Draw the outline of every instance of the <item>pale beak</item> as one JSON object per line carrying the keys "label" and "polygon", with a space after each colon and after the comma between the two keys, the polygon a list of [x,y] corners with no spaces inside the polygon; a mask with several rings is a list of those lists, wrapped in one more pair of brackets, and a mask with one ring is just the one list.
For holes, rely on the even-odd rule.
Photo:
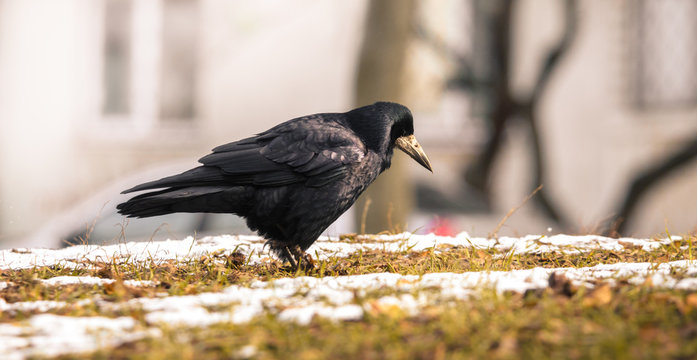
{"label": "pale beak", "polygon": [[404,136],[397,138],[395,143],[396,147],[403,151],[412,158],[427,169],[432,172],[433,172],[429,159],[416,139],[414,135],[410,135],[408,136]]}

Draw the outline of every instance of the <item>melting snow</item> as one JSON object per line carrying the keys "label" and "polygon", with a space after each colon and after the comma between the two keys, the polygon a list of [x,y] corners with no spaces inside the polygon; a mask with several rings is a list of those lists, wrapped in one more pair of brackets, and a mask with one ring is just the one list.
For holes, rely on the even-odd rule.
{"label": "melting snow", "polygon": [[0,354],[3,354],[3,359],[20,359],[33,356],[55,356],[68,353],[77,353],[94,351],[100,348],[114,346],[126,341],[132,341],[150,335],[158,335],[158,330],[154,328],[139,331],[136,321],[129,317],[121,317],[113,319],[102,317],[76,317],[60,316],[49,314],[42,314],[31,317],[28,321],[21,323],[0,323]]}
{"label": "melting snow", "polygon": [[[191,237],[181,240],[170,240],[154,242],[132,242],[106,246],[90,245],[79,245],[61,249],[22,249],[0,250],[0,269],[18,269],[45,266],[85,267],[96,261],[109,262],[116,260],[132,262],[174,260],[186,260],[221,251],[226,254],[238,251],[248,256],[251,263],[256,263],[269,256],[268,249],[264,248],[264,239],[257,236],[226,236],[207,237],[197,240]],[[628,247],[639,247],[645,250],[650,250],[680,238],[664,239],[642,239],[624,238],[616,239],[593,235],[583,236],[555,235],[551,236],[531,235],[519,238],[503,237],[496,239],[470,237],[466,232],[453,237],[437,236],[433,234],[421,235],[403,233],[395,235],[380,235],[367,237],[359,242],[345,242],[323,236],[307,251],[313,255],[317,254],[321,260],[333,256],[347,256],[355,252],[375,249],[389,251],[422,250],[444,245],[493,249],[504,252],[512,251],[517,254],[526,253],[542,253],[554,251],[576,252],[594,249],[603,249],[620,251]]]}
{"label": "melting snow", "polygon": [[[47,285],[99,285],[110,284],[117,281],[113,279],[108,279],[89,276],[59,276],[39,281]],[[155,286],[156,282],[151,281],[131,280],[125,280],[123,284],[130,286]]]}
{"label": "melting snow", "polygon": [[[98,299],[85,299],[71,303],[56,301],[33,301],[8,303],[0,298],[0,311],[38,313],[21,322],[0,323],[0,354],[7,354],[11,360],[34,356],[52,356],[67,352],[85,352],[148,336],[157,336],[160,325],[206,326],[222,322],[243,324],[262,314],[270,314],[279,320],[307,324],[316,316],[338,321],[361,319],[368,313],[395,311],[415,314],[435,304],[444,306],[476,296],[481,289],[488,288],[501,292],[518,292],[547,287],[550,274],[559,272],[575,283],[588,285],[598,280],[614,281],[617,276],[637,284],[650,279],[654,286],[684,289],[697,289],[697,263],[686,260],[660,264],[640,263],[623,263],[582,268],[539,268],[501,272],[429,273],[422,276],[385,273],[320,278],[306,277],[277,279],[269,282],[256,281],[247,286],[231,286],[220,292],[195,295],[133,299],[123,303],[111,303]],[[92,262],[185,260],[213,253],[226,254],[241,250],[253,263],[269,256],[263,249],[263,239],[252,236],[220,236],[195,240],[191,237],[180,241],[117,244],[110,246],[77,246],[58,250],[36,249],[0,250],[0,269],[20,269],[46,265],[89,266]],[[504,252],[524,253],[558,251],[577,252],[601,248],[618,251],[628,248],[650,250],[675,239],[614,239],[597,236],[528,236],[520,238],[503,237],[496,240],[470,237],[464,233],[454,237],[402,234],[390,236],[376,236],[346,243],[327,238],[318,240],[308,252],[319,257],[346,256],[358,250],[380,249],[389,251],[422,250],[444,245],[495,249]],[[93,306],[106,311],[124,311],[140,308],[145,314],[145,325],[127,317],[70,317],[44,314],[49,311],[80,306]],[[115,280],[86,276],[62,276],[40,281],[47,285],[77,284],[102,286]],[[150,281],[125,281],[130,286],[154,286]],[[0,282],[0,291],[12,284]],[[680,269],[681,277],[674,277],[675,269]],[[387,288],[389,295],[380,295]]]}

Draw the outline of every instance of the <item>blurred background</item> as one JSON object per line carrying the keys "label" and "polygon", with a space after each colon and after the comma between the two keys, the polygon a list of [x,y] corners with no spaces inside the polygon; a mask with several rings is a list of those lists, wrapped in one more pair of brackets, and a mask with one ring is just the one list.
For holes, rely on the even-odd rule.
{"label": "blurred background", "polygon": [[[392,166],[327,233],[398,231],[434,232],[446,235],[466,231],[476,236],[569,233],[645,236],[694,233],[697,225],[697,19],[697,1],[691,0],[508,0],[247,0],[0,0],[0,247],[59,246],[72,241],[98,243],[249,232],[239,218],[224,215],[184,214],[128,221],[115,212],[115,205],[127,198],[119,192],[138,183],[184,171],[215,146],[257,133],[290,118],[317,112],[341,112],[380,100],[398,101],[413,109],[417,137],[433,162],[433,175],[400,153]],[[512,208],[521,206],[501,227],[497,226]],[[520,206],[539,184],[544,186],[525,205]]]}

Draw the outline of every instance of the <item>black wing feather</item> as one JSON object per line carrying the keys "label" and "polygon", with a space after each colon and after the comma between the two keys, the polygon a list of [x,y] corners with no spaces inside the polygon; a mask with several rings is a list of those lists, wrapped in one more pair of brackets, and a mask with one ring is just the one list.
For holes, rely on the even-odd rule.
{"label": "black wing feather", "polygon": [[346,166],[363,158],[366,150],[360,139],[351,131],[327,118],[334,114],[296,119],[279,125],[255,137],[220,146],[214,149],[213,153],[201,158],[200,162],[206,166],[214,166],[219,168],[227,175],[233,177],[253,174],[250,185],[267,186],[278,186],[301,182],[305,183],[309,186],[322,186],[347,174]]}
{"label": "black wing feather", "polygon": [[331,119],[336,114],[323,114],[295,119],[279,125],[258,135],[219,146],[213,149],[212,153],[199,159],[202,166],[177,175],[142,184],[127,190],[123,193],[152,189],[175,187],[222,185],[233,186],[237,185],[280,186],[301,182],[313,187],[323,186],[348,175],[347,166],[362,159],[366,151],[364,144],[354,133]]}
{"label": "black wing feather", "polygon": [[211,167],[199,166],[199,167],[192,169],[180,174],[167,177],[157,180],[144,183],[123,191],[122,194],[151,189],[156,189],[169,187],[202,186],[224,182],[226,179],[219,169]]}

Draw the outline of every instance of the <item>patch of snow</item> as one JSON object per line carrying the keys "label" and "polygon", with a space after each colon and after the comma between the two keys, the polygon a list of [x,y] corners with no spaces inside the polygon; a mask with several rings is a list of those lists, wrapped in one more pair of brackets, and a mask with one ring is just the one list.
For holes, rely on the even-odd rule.
{"label": "patch of snow", "polygon": [[363,318],[364,313],[363,308],[355,304],[351,304],[336,306],[327,306],[314,304],[316,305],[291,307],[281,311],[276,317],[281,321],[291,321],[303,325],[308,325],[312,320],[316,316],[332,320],[358,320]]}
{"label": "patch of snow", "polygon": [[17,312],[29,313],[33,312],[40,313],[63,309],[70,307],[76,307],[76,308],[92,304],[102,300],[86,299],[82,299],[72,303],[61,301],[49,301],[45,300],[16,302],[12,303],[7,303],[4,299],[0,298],[0,312],[6,312],[10,313]]}
{"label": "patch of snow", "polygon": [[[101,286],[105,284],[110,284],[117,281],[113,279],[107,279],[90,276],[59,276],[52,278],[41,280],[43,284],[51,286],[64,285],[96,285]],[[145,280],[125,280],[124,284],[129,286],[138,287],[148,287],[157,285],[157,282]]]}
{"label": "patch of snow", "polygon": [[[397,294],[377,298],[373,303],[379,306],[396,306],[410,314],[416,313],[427,306],[457,300],[465,300],[483,288],[490,288],[500,292],[514,291],[519,292],[547,287],[550,274],[557,272],[564,274],[569,280],[584,284],[623,276],[633,282],[641,283],[651,276],[654,286],[661,287],[697,288],[697,263],[686,261],[676,261],[659,265],[647,263],[602,265],[584,268],[539,268],[509,271],[453,273],[430,273],[422,276],[381,273],[350,276],[317,278],[311,277],[285,278],[267,282],[256,281],[248,287],[233,285],[218,293],[206,293],[198,295],[134,299],[124,304],[115,304],[116,307],[128,306],[139,307],[148,312],[145,319],[152,325],[159,323],[193,326],[204,326],[218,322],[242,323],[264,313],[274,314],[281,320],[296,321],[305,325],[315,316],[337,319],[361,319],[365,310],[356,304],[371,291],[386,289],[396,290]],[[677,269],[684,269],[686,278],[678,280],[670,275]],[[207,310],[212,307],[218,310]]]}
{"label": "patch of snow", "polygon": [[[620,277],[638,285],[650,277],[654,286],[685,289],[697,289],[697,262],[682,260],[662,264],[640,263],[623,263],[580,268],[538,268],[508,271],[452,273],[429,273],[422,276],[381,273],[348,276],[315,278],[311,277],[285,278],[267,282],[255,281],[249,287],[233,285],[221,292],[159,298],[137,298],[124,303],[99,303],[106,310],[117,310],[125,308],[140,308],[146,312],[146,321],[152,325],[159,323],[192,326],[206,326],[212,323],[221,322],[243,323],[268,311],[284,319],[298,319],[303,323],[314,315],[341,318],[344,313],[356,315],[358,312],[354,306],[359,298],[368,296],[369,292],[384,289],[389,289],[399,292],[377,300],[379,304],[399,304],[402,309],[411,313],[430,304],[466,299],[482,288],[490,288],[500,292],[514,291],[519,292],[547,287],[550,274],[557,272],[564,274],[568,279],[583,284]],[[0,311],[33,311],[44,312],[69,306],[82,306],[90,303],[91,299],[84,299],[72,304],[58,301],[35,301],[8,303],[0,300]],[[683,271],[682,278],[675,278],[672,274],[677,270]],[[331,315],[328,309],[335,309],[339,315]]]}
{"label": "patch of snow", "polygon": [[[181,240],[170,240],[154,242],[132,242],[106,246],[88,245],[78,245],[62,249],[17,249],[0,251],[0,269],[17,269],[57,265],[73,268],[87,267],[92,262],[130,261],[135,262],[174,260],[182,261],[212,254],[228,254],[239,251],[249,257],[250,263],[257,263],[269,257],[268,248],[264,247],[265,240],[259,236],[226,235],[203,238],[198,240],[191,237]],[[638,239],[624,238],[616,239],[593,235],[581,236],[559,235],[548,236],[542,235],[529,235],[521,238],[503,237],[496,239],[473,237],[464,232],[453,237],[439,236],[433,234],[417,235],[406,233],[394,235],[379,235],[362,238],[360,242],[344,242],[334,238],[320,237],[307,252],[322,259],[333,256],[348,256],[357,251],[380,250],[391,251],[424,250],[443,245],[458,246],[482,249],[492,249],[503,252],[526,253],[542,253],[554,251],[578,252],[594,249],[603,249],[619,251],[627,247],[639,247],[645,250],[650,250],[680,238],[675,237],[666,239]]]}
{"label": "patch of snow", "polygon": [[4,250],[0,251],[0,269],[21,269],[42,266],[66,265],[71,263],[83,267],[91,262],[104,262],[109,263],[115,260],[135,262],[191,259],[218,252],[232,253],[235,249],[247,254],[252,253],[251,261],[259,261],[259,254],[263,253],[263,239],[257,236],[247,236],[241,235],[235,236],[225,235],[196,240],[192,237],[188,237],[182,240],[170,240],[151,242],[132,242],[106,246],[92,245],[77,245],[61,249],[40,249]]}
{"label": "patch of snow", "polygon": [[250,344],[250,345],[243,346],[241,349],[236,352],[235,357],[235,358],[246,359],[254,357],[257,354],[258,350],[256,346]]}
{"label": "patch of snow", "polygon": [[41,314],[31,317],[28,321],[20,323],[6,323],[0,324],[0,354],[9,354],[8,358],[17,359],[38,356],[44,356],[48,357],[71,353],[91,352],[103,347],[115,346],[123,342],[135,340],[150,335],[154,335],[158,330],[152,329],[146,331],[138,329],[136,321],[129,317],[110,318],[100,317],[77,317],[61,316],[50,314]]}
{"label": "patch of snow", "polygon": [[[0,324],[0,353],[12,359],[91,351],[148,336],[157,336],[160,326],[206,326],[217,323],[243,324],[268,313],[279,320],[307,324],[316,316],[337,321],[362,319],[367,314],[402,312],[413,315],[435,305],[447,306],[453,302],[466,300],[486,289],[502,292],[520,292],[547,287],[551,273],[560,273],[575,283],[589,286],[598,280],[611,282],[619,277],[637,285],[648,281],[656,287],[696,290],[697,286],[697,262],[684,260],[660,264],[642,263],[622,263],[581,268],[539,268],[509,271],[453,273],[429,273],[422,276],[384,273],[318,278],[310,277],[284,278],[266,282],[257,280],[246,286],[233,285],[220,292],[155,298],[137,298],[121,303],[106,302],[98,298],[80,300],[72,303],[57,301],[32,301],[9,303],[0,298],[0,312],[39,312],[23,321]],[[43,249],[0,250],[0,269],[16,269],[56,265],[74,268],[94,266],[94,262],[139,262],[184,261],[208,255],[227,255],[239,250],[253,263],[269,260],[262,238],[254,236],[217,236],[196,240],[190,237],[183,240],[96,246],[84,245],[55,250]],[[503,237],[496,239],[474,238],[465,233],[452,237],[404,234],[371,236],[346,242],[333,238],[321,237],[307,252],[322,259],[332,256],[348,256],[354,252],[376,249],[391,251],[420,251],[434,248],[439,252],[443,245],[482,249],[494,249],[502,254],[543,253],[552,251],[577,252],[601,249],[620,251],[630,248],[648,251],[670,243],[677,239],[615,239],[596,236],[532,235],[519,238]],[[75,306],[95,306],[105,311],[124,311],[140,308],[144,313],[145,327],[130,318],[80,317],[59,316],[45,313]],[[60,276],[40,281],[48,286],[76,284],[102,286],[116,280],[87,276]],[[154,286],[153,282],[126,280],[126,284],[132,286]],[[11,283],[0,282],[0,290],[7,288]],[[257,351],[252,347],[244,351],[252,355]]]}

